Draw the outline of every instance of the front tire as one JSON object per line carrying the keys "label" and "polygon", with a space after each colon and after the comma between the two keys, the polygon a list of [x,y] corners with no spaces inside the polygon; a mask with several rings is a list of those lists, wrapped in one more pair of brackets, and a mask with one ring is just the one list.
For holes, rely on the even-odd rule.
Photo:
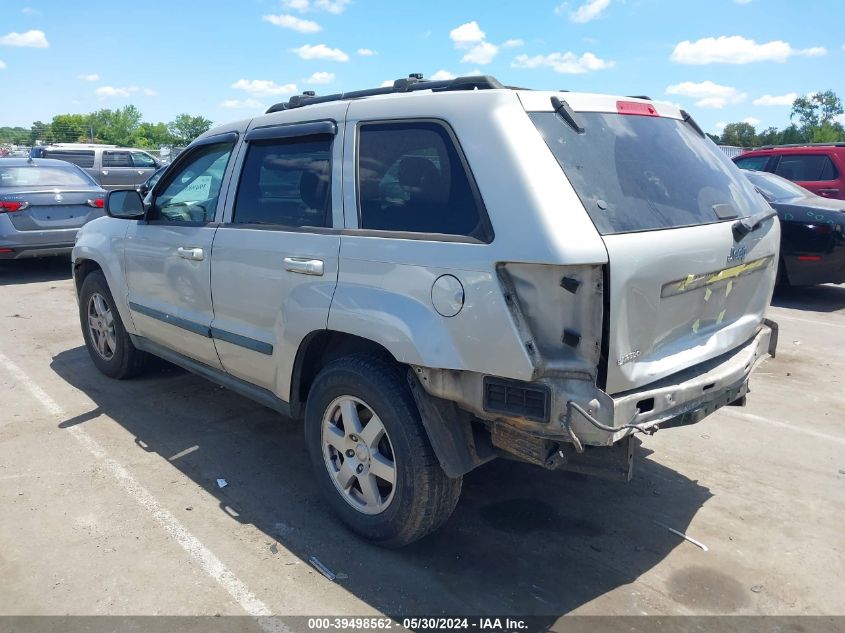
{"label": "front tire", "polygon": [[103,273],[99,271],[90,272],[84,279],[80,293],[79,312],[83,336],[91,359],[100,372],[112,378],[123,379],[135,376],[143,370],[149,359],[147,354],[135,348],[123,324]]}
{"label": "front tire", "polygon": [[371,355],[356,355],[335,360],[321,370],[310,390],[306,406],[305,425],[306,441],[315,474],[322,492],[333,509],[350,529],[374,543],[387,547],[398,547],[411,543],[437,529],[449,518],[459,499],[462,480],[449,478],[441,468],[426,435],[419,413],[406,381],[406,370],[391,360]]}

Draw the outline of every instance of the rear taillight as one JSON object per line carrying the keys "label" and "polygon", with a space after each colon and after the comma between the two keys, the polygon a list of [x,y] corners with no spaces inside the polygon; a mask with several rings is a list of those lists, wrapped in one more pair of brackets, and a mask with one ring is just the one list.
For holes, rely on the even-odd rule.
{"label": "rear taillight", "polygon": [[616,104],[618,114],[628,115],[651,116],[660,116],[652,104],[629,101],[617,101]]}
{"label": "rear taillight", "polygon": [[24,210],[30,206],[29,202],[21,201],[0,201],[0,213],[5,213],[16,212]]}
{"label": "rear taillight", "polygon": [[798,256],[798,260],[804,262],[820,262],[821,260],[821,256],[809,256],[806,255],[802,256]]}
{"label": "rear taillight", "polygon": [[95,199],[90,199],[86,201],[87,205],[94,208],[100,208],[100,209],[104,208],[104,198],[97,198]]}

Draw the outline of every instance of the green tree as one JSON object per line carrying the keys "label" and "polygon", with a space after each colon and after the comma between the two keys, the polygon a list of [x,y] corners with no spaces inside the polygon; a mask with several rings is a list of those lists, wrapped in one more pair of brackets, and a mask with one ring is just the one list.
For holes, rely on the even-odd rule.
{"label": "green tree", "polygon": [[153,124],[154,123],[142,122],[133,136],[132,143],[133,146],[144,148],[157,148],[170,145],[174,142],[166,124],[162,122]]}
{"label": "green tree", "polygon": [[102,109],[91,114],[89,123],[92,127],[96,139],[102,142],[122,146],[129,146],[141,123],[142,115],[135,105],[129,105],[117,110]]}
{"label": "green tree", "polygon": [[77,142],[87,140],[89,136],[88,119],[87,115],[77,114],[65,114],[54,116],[50,127],[53,137],[53,142]]}
{"label": "green tree", "polygon": [[810,140],[806,138],[803,133],[795,124],[791,124],[780,132],[779,144],[791,144],[802,143]]}
{"label": "green tree", "polygon": [[775,127],[768,127],[758,134],[757,143],[760,145],[772,145],[780,143],[780,131]]}
{"label": "green tree", "polygon": [[[805,141],[814,139],[818,137],[836,136],[834,119],[845,112],[840,98],[831,89],[799,97],[793,102],[790,119],[798,119],[800,128]],[[825,138],[824,141],[831,140],[838,140],[833,138],[829,139]]]}
{"label": "green tree", "polygon": [[729,123],[725,127],[721,139],[722,145],[727,145],[743,147],[751,147],[755,145],[756,141],[756,130],[751,124],[744,122]]}
{"label": "green tree", "polygon": [[710,133],[706,133],[707,137],[711,139],[714,143],[719,144],[721,143],[721,137]]}
{"label": "green tree", "polygon": [[173,139],[174,144],[179,145],[187,145],[196,138],[210,129],[212,125],[212,121],[201,116],[192,116],[188,114],[181,114],[176,117],[174,121],[170,122],[167,127]]}
{"label": "green tree", "polygon": [[48,143],[53,141],[53,138],[50,124],[44,123],[40,121],[35,121],[32,125],[29,136],[28,143],[31,145],[35,145],[37,141]]}

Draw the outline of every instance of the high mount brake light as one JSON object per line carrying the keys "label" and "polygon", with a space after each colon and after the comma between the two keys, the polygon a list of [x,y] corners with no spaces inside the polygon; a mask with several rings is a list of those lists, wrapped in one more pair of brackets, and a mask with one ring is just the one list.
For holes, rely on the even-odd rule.
{"label": "high mount brake light", "polygon": [[30,206],[29,202],[21,201],[0,201],[0,213],[5,213],[16,212],[24,210]]}
{"label": "high mount brake light", "polygon": [[617,112],[619,114],[628,115],[651,116],[658,117],[660,116],[651,104],[629,101],[620,101],[622,100],[616,102]]}

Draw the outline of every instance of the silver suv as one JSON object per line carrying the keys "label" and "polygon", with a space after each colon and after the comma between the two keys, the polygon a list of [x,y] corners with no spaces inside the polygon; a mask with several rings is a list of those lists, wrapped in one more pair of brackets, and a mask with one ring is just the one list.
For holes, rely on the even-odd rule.
{"label": "silver suv", "polygon": [[33,147],[29,156],[36,158],[49,158],[61,160],[78,165],[96,180],[104,189],[109,190],[140,186],[163,164],[144,150],[120,147],[113,145],[65,143],[59,144]]}
{"label": "silver suv", "polygon": [[406,544],[434,530],[447,519],[458,501],[463,474],[500,455],[551,468],[610,472],[630,478],[634,434],[697,421],[723,405],[744,403],[750,373],[776,346],[776,325],[764,319],[775,281],[780,227],[769,205],[683,110],[641,98],[508,89],[489,76],[430,82],[413,75],[388,88],[317,97],[307,94],[271,108],[266,115],[218,127],[202,136],[171,165],[144,200],[135,190],[110,192],[106,217],[84,226],[72,255],[84,337],[94,363],[105,375],[123,379],[139,371],[149,354],[164,358],[294,418],[304,418],[306,440],[320,488],[342,520],[356,532],[387,547]]}

